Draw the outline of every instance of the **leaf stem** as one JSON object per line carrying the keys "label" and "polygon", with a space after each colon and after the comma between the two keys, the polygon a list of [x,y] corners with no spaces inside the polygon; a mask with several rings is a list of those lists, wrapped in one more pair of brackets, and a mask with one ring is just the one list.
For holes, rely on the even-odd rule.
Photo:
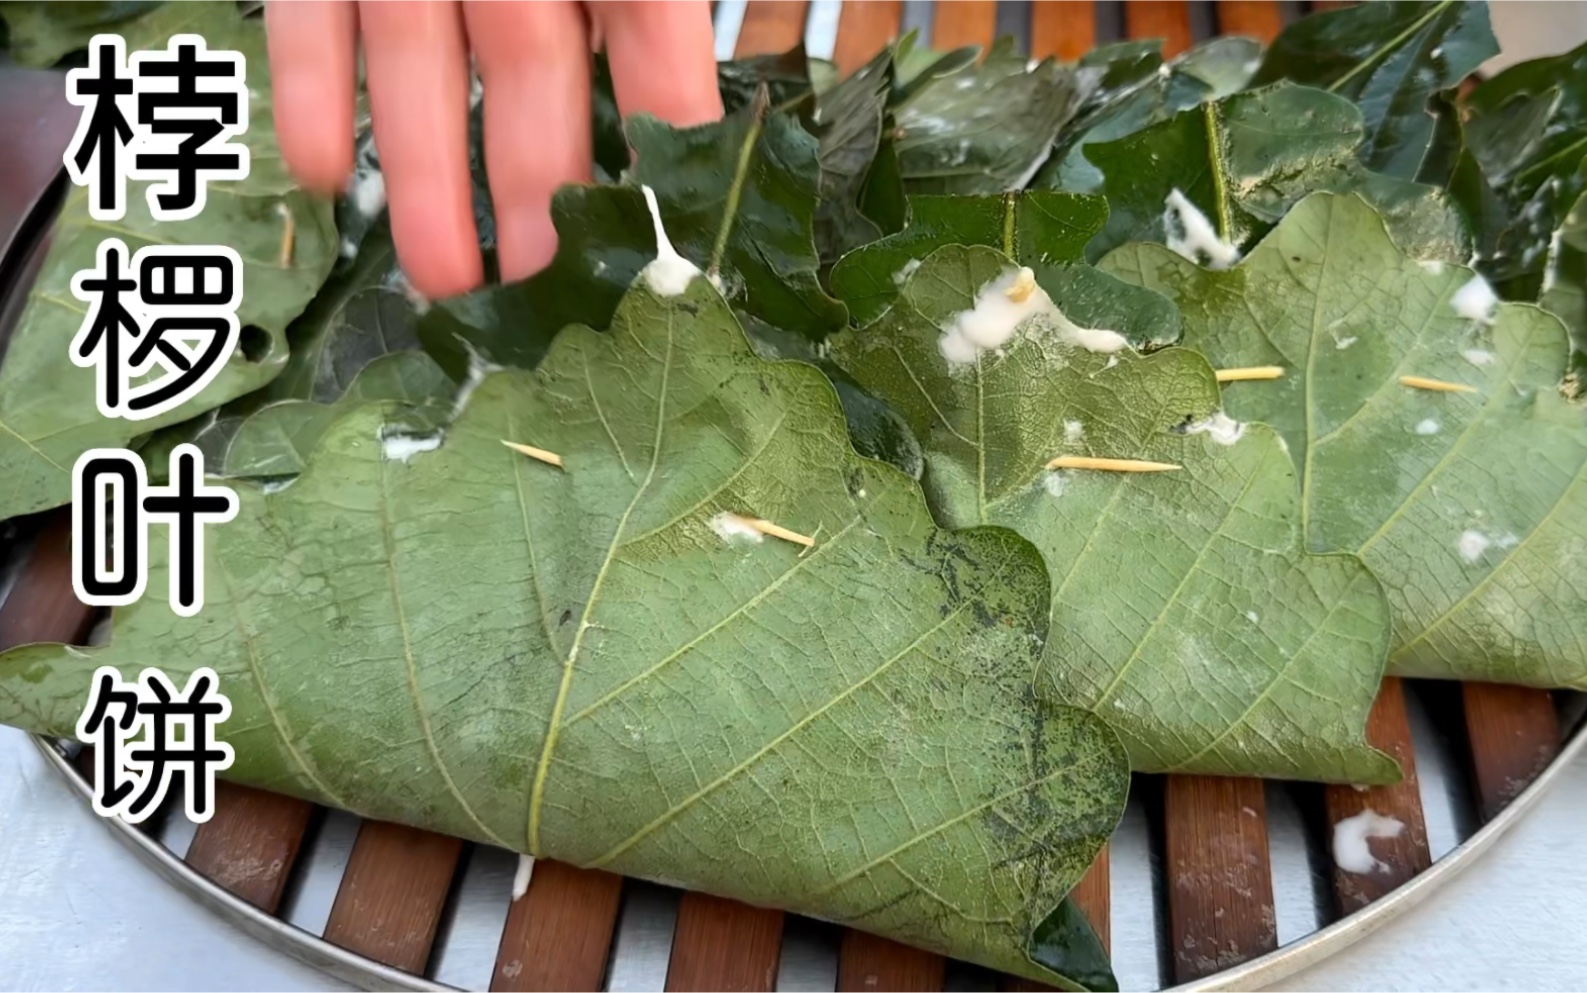
{"label": "leaf stem", "polygon": [[1017,198],[1018,194],[1014,192],[1005,192],[1004,197],[1004,212],[1002,238],[1002,248],[1005,255],[1014,258],[1015,252],[1015,225]]}
{"label": "leaf stem", "polygon": [[1514,182],[1519,183],[1541,170],[1545,171],[1553,166],[1555,162],[1563,158],[1567,158],[1579,152],[1587,143],[1587,136],[1574,142],[1559,151],[1541,160],[1514,174]]}
{"label": "leaf stem", "polygon": [[1443,0],[1393,39],[1361,61],[1327,88],[1327,92],[1336,93],[1348,82],[1358,74],[1372,66],[1387,53],[1392,51],[1454,2],[1454,0]]}
{"label": "leaf stem", "polygon": [[1230,214],[1225,165],[1222,144],[1222,124],[1215,100],[1203,103],[1203,113],[1208,136],[1208,150],[1209,166],[1213,184],[1214,202],[1218,235],[1224,242],[1231,242],[1232,219]]}
{"label": "leaf stem", "polygon": [[750,126],[740,150],[733,180],[729,188],[722,221],[719,228],[708,269],[709,274],[719,273],[722,261],[725,255],[755,146],[763,129],[769,103],[769,91],[764,81],[758,88],[752,104],[751,121]]}

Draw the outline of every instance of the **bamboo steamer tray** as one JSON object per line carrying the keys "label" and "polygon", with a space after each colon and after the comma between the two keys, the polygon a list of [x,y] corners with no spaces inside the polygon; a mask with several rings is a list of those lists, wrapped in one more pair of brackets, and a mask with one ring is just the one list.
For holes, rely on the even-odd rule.
{"label": "bamboo steamer tray", "polygon": [[[512,901],[513,854],[394,824],[364,820],[297,800],[222,782],[214,819],[196,828],[176,812],[134,827],[110,818],[103,824],[165,879],[248,933],[345,981],[371,989],[610,990],[1027,990],[1041,987],[870,935],[716,897],[680,891],[548,861],[538,862],[527,895]],[[1400,759],[1406,778],[1399,785],[1369,789],[1201,776],[1136,776],[1123,824],[1073,894],[1113,953],[1122,988],[1256,989],[1337,952],[1412,908],[1482,854],[1532,806],[1587,741],[1575,728],[1587,702],[1581,695],[1483,684],[1427,683],[1387,679],[1369,717],[1368,738]],[[1011,35],[1032,55],[1074,59],[1095,45],[1122,38],[1163,38],[1166,56],[1220,32],[1269,40],[1301,13],[1333,4],[1259,0],[999,3],[994,0],[754,0],[715,4],[718,57],[784,51],[799,41],[850,71],[901,32],[917,28],[931,45],[945,49]],[[5,525],[0,543],[0,649],[34,641],[88,642],[99,616],[75,600],[70,584],[69,513],[57,511]],[[53,204],[44,177],[0,177],[0,341],[38,262]],[[1328,844],[1333,824],[1369,807],[1404,822],[1402,835],[1373,846],[1385,868],[1363,876],[1334,868]],[[73,745],[38,740],[39,748],[88,805],[92,767]],[[37,142],[64,148],[76,112],[50,129],[40,114]],[[0,69],[0,91],[39,88],[42,75]]]}

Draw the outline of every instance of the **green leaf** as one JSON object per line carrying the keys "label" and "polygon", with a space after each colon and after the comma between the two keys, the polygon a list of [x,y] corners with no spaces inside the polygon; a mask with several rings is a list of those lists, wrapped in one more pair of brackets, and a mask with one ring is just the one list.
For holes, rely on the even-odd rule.
{"label": "green leaf", "polygon": [[[287,359],[285,328],[314,295],[333,263],[336,241],[329,203],[298,190],[281,167],[273,129],[263,25],[240,17],[232,4],[192,4],[165,6],[131,23],[126,33],[129,52],[163,46],[171,34],[193,32],[203,35],[212,48],[239,50],[246,56],[251,99],[249,131],[238,140],[251,149],[251,174],[243,181],[209,183],[207,208],[191,221],[159,222],[150,217],[142,183],[129,183],[126,217],[116,222],[99,222],[88,217],[86,189],[72,187],[53,232],[51,247],[0,366],[0,493],[0,519],[64,504],[70,499],[70,469],[79,453],[95,447],[125,447],[131,439],[164,425],[183,421],[265,385],[281,371]],[[263,331],[268,346],[257,359],[236,353],[201,394],[177,410],[143,422],[103,418],[95,404],[95,370],[72,365],[66,347],[84,319],[86,306],[69,291],[75,273],[94,266],[99,243],[110,235],[121,238],[132,252],[151,244],[221,244],[236,249],[244,263],[242,300],[237,312],[246,339]],[[280,263],[288,216],[295,230],[289,264]]]}
{"label": "green leaf", "polygon": [[1059,189],[1072,192],[1099,193],[1103,186],[1103,174],[1086,154],[1088,147],[1134,134],[1148,126],[1166,120],[1180,111],[1200,104],[1210,97],[1211,91],[1204,82],[1186,74],[1170,72],[1165,78],[1154,71],[1145,83],[1119,93],[1064,130],[1060,135],[1052,155],[1032,181],[1033,188]]}
{"label": "green leaf", "polygon": [[1244,90],[1260,66],[1263,46],[1256,40],[1245,37],[1230,36],[1211,39],[1195,46],[1174,59],[1169,65],[1172,70],[1194,77],[1210,87],[1210,99],[1220,99]]}
{"label": "green leaf", "polygon": [[1100,192],[1104,176],[1083,153],[1086,145],[1125,137],[1206,100],[1222,98],[1242,89],[1259,62],[1261,46],[1247,38],[1214,38],[1164,64],[1159,40],[1114,43],[1087,53],[1078,64],[1082,85],[1096,80],[1071,122],[1060,131],[1053,153],[1032,181],[1032,187],[1081,192]]}
{"label": "green leaf", "polygon": [[975,64],[981,53],[978,46],[965,46],[945,52],[918,45],[918,31],[911,31],[898,41],[895,50],[895,65],[896,69],[895,88],[891,103],[895,107],[908,101],[926,87],[944,77],[953,75]]}
{"label": "green leaf", "polygon": [[567,324],[584,323],[601,329],[608,323],[625,288],[654,253],[654,233],[644,218],[645,202],[638,189],[607,185],[566,185],[554,194],[550,211],[559,236],[557,251],[549,267],[529,279],[502,285],[488,286],[465,295],[435,302],[420,321],[417,332],[425,350],[456,379],[466,375],[471,354],[480,354],[501,365],[531,368],[543,358],[555,334]]}
{"label": "green leaf", "polygon": [[1117,97],[1161,76],[1163,63],[1161,39],[1147,39],[1116,42],[1090,49],[1075,63],[1085,95],[1077,109],[1077,121],[1086,114],[1114,101]]}
{"label": "green leaf", "polygon": [[67,55],[86,48],[94,35],[101,33],[123,33],[133,19],[160,6],[159,0],[94,0],[74,3],[42,2],[35,0],[13,0],[0,7],[0,21],[4,22],[6,33],[0,36],[1,46],[18,64],[40,68],[54,65]]}
{"label": "green leaf", "polygon": [[292,354],[279,377],[252,398],[262,403],[290,399],[331,402],[341,397],[369,362],[394,352],[415,350],[420,346],[416,328],[423,307],[409,296],[389,233],[383,230],[368,241],[349,267],[329,280],[287,332]]}
{"label": "green leaf", "polygon": [[[910,199],[914,209],[911,226],[901,234],[851,252],[833,271],[832,286],[861,324],[875,319],[892,303],[905,277],[937,246],[955,243],[997,246],[1025,263],[1055,266],[1079,259],[1085,242],[1105,219],[1105,207],[1099,198],[1040,192],[989,197],[924,196]],[[1052,267],[1049,282],[1054,299],[1064,310],[1098,326],[1116,326],[1115,321],[1131,318],[1131,344],[1142,347],[1168,345],[1179,338],[1178,311],[1164,298],[1084,266]],[[860,453],[887,461],[918,478],[923,467],[919,445],[897,415],[821,354],[802,355],[784,349],[783,354],[813,362],[829,374],[849,416],[851,435]]]}
{"label": "green leaf", "polygon": [[1308,16],[1285,29],[1269,48],[1251,84],[1258,86],[1284,79],[1321,88],[1354,101],[1361,109],[1366,131],[1360,157],[1369,168],[1404,180],[1416,177],[1433,134],[1434,122],[1426,107],[1434,93],[1454,86],[1498,51],[1485,4],[1455,0],[1427,3],[1416,0],[1386,0]]}
{"label": "green leaf", "polygon": [[846,303],[855,322],[862,325],[874,320],[891,304],[911,266],[941,245],[955,243],[969,245],[1007,246],[1005,250],[1024,264],[1072,262],[1082,260],[1086,243],[1102,228],[1107,216],[1107,204],[1099,197],[1041,191],[995,196],[910,196],[907,223],[902,231],[852,252],[834,267],[831,276],[832,292]]}
{"label": "green leaf", "polygon": [[[1030,958],[1063,899],[1118,821],[1129,779],[1116,736],[1096,717],[1044,701],[1033,691],[1046,623],[1046,575],[1037,551],[1006,529],[938,530],[913,481],[852,453],[832,389],[813,367],[755,358],[729,309],[702,278],[680,296],[662,299],[636,287],[605,334],[570,327],[537,370],[488,376],[437,448],[402,461],[382,457],[388,415],[377,405],[359,406],[330,427],[294,485],[270,495],[243,483],[239,517],[206,535],[206,607],[182,620],[156,595],[118,613],[112,642],[96,649],[29,646],[0,655],[0,719],[36,731],[70,734],[96,666],[113,664],[131,677],[154,656],[178,683],[197,663],[213,666],[234,709],[219,732],[237,751],[231,777],[267,789],[559,860],[817,915],[1051,984],[1076,985]],[[725,542],[710,525],[721,512],[761,516],[817,538],[811,550],[777,540]],[[565,469],[523,458],[499,444],[507,437],[561,453]],[[151,549],[151,592],[166,584],[163,542]]]}
{"label": "green leaf", "polygon": [[1087,249],[1093,259],[1130,240],[1163,240],[1167,200],[1176,189],[1203,213],[1223,241],[1239,249],[1258,239],[1302,196],[1316,190],[1361,193],[1383,209],[1399,242],[1421,258],[1467,259],[1470,247],[1456,212],[1437,188],[1366,171],[1354,157],[1363,133],[1360,111],[1346,100],[1315,89],[1283,84],[1211,102],[1113,142],[1088,144],[1085,155],[1102,171],[1110,212],[1106,227]]}
{"label": "green leaf", "polygon": [[[731,114],[749,106],[761,84],[767,85],[771,105],[784,109],[796,109],[806,118],[813,107],[808,99],[815,87],[814,74],[827,71],[825,63],[808,58],[802,42],[786,52],[718,62],[718,85],[726,111]],[[603,51],[593,56],[592,129],[597,180],[614,184],[630,166],[632,157],[618,107],[608,57]]]}
{"label": "green leaf", "polygon": [[[1270,423],[1283,433],[1301,474],[1308,545],[1314,550],[1358,553],[1384,584],[1395,617],[1389,669],[1399,675],[1587,688],[1587,581],[1577,563],[1587,546],[1587,413],[1563,398],[1557,388],[1566,363],[1567,335],[1557,319],[1533,306],[1500,304],[1491,325],[1460,315],[1451,300],[1472,278],[1466,268],[1418,262],[1394,247],[1375,211],[1358,199],[1321,194],[1305,199],[1235,270],[1208,273],[1153,245],[1131,246],[1108,258],[1106,268],[1176,299],[1183,314],[1186,341],[1219,366],[1283,365],[1290,371],[1281,381],[1230,385],[1223,400],[1231,416]],[[1412,390],[1398,381],[1408,374],[1474,387],[1470,394]]]}
{"label": "green leaf", "polygon": [[206,468],[212,475],[275,479],[300,474],[323,433],[347,410],[372,400],[400,401],[389,416],[407,433],[422,434],[439,428],[449,422],[458,386],[422,351],[398,351],[374,359],[362,369],[344,395],[333,401],[285,400],[269,403],[225,430],[230,430],[222,451],[207,452]]}
{"label": "green leaf", "polygon": [[1041,274],[1043,286],[1058,309],[1081,327],[1114,329],[1123,336],[1132,349],[1153,350],[1177,343],[1182,335],[1179,310],[1164,296],[1123,281],[1112,275],[1086,265],[1050,266],[1037,260],[1035,265]]}
{"label": "green leaf", "polygon": [[1587,172],[1581,168],[1587,157],[1587,44],[1563,55],[1520,63],[1477,86],[1465,101],[1464,142],[1475,163],[1466,170],[1487,185],[1470,180],[1459,192],[1463,209],[1481,222],[1479,268],[1505,299],[1536,300],[1542,289],[1551,240],[1578,198],[1587,190]]}
{"label": "green leaf", "polygon": [[818,200],[817,144],[792,115],[772,113],[761,118],[749,113],[725,119],[721,124],[678,131],[644,116],[629,123],[629,134],[638,156],[631,181],[651,186],[660,202],[667,229],[678,251],[709,271],[719,271],[735,307],[777,327],[819,341],[847,322],[846,308],[826,294],[817,280],[818,261],[813,242],[813,217]]}
{"label": "green leaf", "polygon": [[903,229],[907,219],[907,199],[897,157],[894,139],[888,133],[884,135],[860,193],[859,204],[861,212],[875,223],[884,234],[894,234]]}
{"label": "green leaf", "polygon": [[[1013,269],[1007,257],[988,248],[948,246],[927,256],[880,322],[833,340],[833,357],[866,388],[901,412],[921,440],[927,462],[922,484],[938,521],[953,527],[995,524],[1014,529],[1041,548],[1053,581],[1052,618],[1042,674],[1057,699],[1089,708],[1115,726],[1137,771],[1248,775],[1363,783],[1397,779],[1395,763],[1368,745],[1362,732],[1380,681],[1388,632],[1388,608],[1372,575],[1354,557],[1309,555],[1302,548],[1294,470],[1277,434],[1265,426],[1208,422],[1219,409],[1219,388],[1205,359],[1175,348],[1148,356],[1087,351],[1066,316],[1037,304],[1009,340],[966,365],[944,359],[942,331],[986,294],[999,300]],[[1060,455],[1142,459],[1182,466],[1181,471],[1143,474],[1046,469]],[[1035,266],[1042,287],[1050,276]]]}
{"label": "green leaf", "polygon": [[1519,184],[1523,190],[1533,189],[1551,176],[1573,173],[1587,151],[1587,43],[1562,55],[1520,62],[1476,86],[1466,99],[1468,139],[1487,173],[1500,185]]}
{"label": "green leaf", "polygon": [[609,63],[604,53],[596,53],[592,59],[592,134],[593,154],[598,179],[604,182],[615,182],[631,162],[631,154],[623,129],[621,116],[616,103],[614,82],[611,75]]}
{"label": "green leaf", "polygon": [[1499,237],[1512,219],[1513,210],[1492,187],[1466,138],[1464,126],[1460,119],[1461,109],[1452,93],[1437,95],[1430,104],[1437,118],[1434,140],[1416,180],[1440,188],[1461,213],[1472,238],[1474,256],[1479,259],[1495,257]]}
{"label": "green leaf", "polygon": [[754,56],[718,63],[718,84],[726,111],[730,114],[751,106],[760,85],[767,86],[771,106],[779,108],[812,93],[808,57],[802,41],[786,52]]}
{"label": "green leaf", "polygon": [[360,251],[329,279],[301,316],[286,330],[291,352],[280,374],[267,385],[201,417],[156,432],[143,451],[152,478],[163,477],[170,450],[184,442],[197,443],[206,455],[206,469],[214,475],[279,475],[297,472],[318,434],[334,418],[329,406],[342,398],[400,400],[424,409],[421,424],[443,423],[456,385],[419,347],[417,326],[423,307],[410,297],[388,231],[382,226],[370,234]]}
{"label": "green leaf", "polygon": [[1541,288],[1540,304],[1561,318],[1569,330],[1572,346],[1572,371],[1568,378],[1568,393],[1579,398],[1583,390],[1583,375],[1587,373],[1587,193],[1583,193],[1576,201],[1551,239],[1549,255]]}
{"label": "green leaf", "polygon": [[676,250],[702,268],[717,271],[734,309],[760,322],[817,342],[847,321],[847,310],[820,287],[812,230],[819,178],[816,142],[793,116],[752,106],[715,124],[677,130],[642,114],[626,124],[637,157],[622,186],[565,186],[553,199],[552,214],[560,237],[557,253],[548,269],[522,282],[493,287],[437,303],[421,322],[419,333],[426,349],[456,379],[465,376],[472,351],[501,366],[534,367],[559,329],[575,322],[605,328],[625,288],[654,253],[654,235],[638,184],[651,185]]}
{"label": "green leaf", "polygon": [[978,64],[929,83],[894,111],[900,135],[895,143],[901,172],[910,193],[989,194],[1021,189],[1046,159],[1060,127],[1073,115],[1081,96],[1072,71],[1047,58],[1028,70],[1025,58],[1012,52],[1011,41],[1004,39]]}
{"label": "green leaf", "polygon": [[843,408],[854,448],[861,455],[891,464],[918,481],[923,465],[919,445],[903,420],[884,403],[869,394],[831,361],[823,343],[817,343],[747,317],[742,323],[756,353],[766,359],[799,361],[815,366],[827,374]]}
{"label": "green leaf", "polygon": [[1113,974],[1106,950],[1073,899],[1066,899],[1056,912],[1038,926],[1031,940],[1030,958],[1038,964],[1062,975],[1074,978],[1083,987],[1090,990],[1117,990],[1117,981]]}
{"label": "green leaf", "polygon": [[892,49],[888,49],[819,97],[814,111],[819,130],[820,201],[815,216],[814,238],[821,259],[830,263],[849,250],[879,239],[884,234],[877,222],[864,214],[859,202],[880,149],[887,116],[887,103],[893,84]]}

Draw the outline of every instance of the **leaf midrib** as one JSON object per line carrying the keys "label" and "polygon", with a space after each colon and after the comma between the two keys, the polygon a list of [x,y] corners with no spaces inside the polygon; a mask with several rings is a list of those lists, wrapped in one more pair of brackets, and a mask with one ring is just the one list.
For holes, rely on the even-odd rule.
{"label": "leaf midrib", "polygon": [[1327,88],[1329,93],[1336,93],[1357,75],[1372,68],[1389,53],[1395,50],[1443,11],[1453,4],[1456,0],[1442,0],[1424,15],[1390,41],[1372,52]]}
{"label": "leaf midrib", "polygon": [[1224,242],[1231,242],[1232,222],[1227,185],[1227,169],[1223,147],[1223,129],[1217,101],[1208,101],[1203,104],[1203,119],[1207,131],[1209,168],[1213,184],[1214,202],[1220,237]]}
{"label": "leaf midrib", "polygon": [[646,476],[636,489],[614,531],[592,585],[566,658],[531,791],[528,817],[527,840],[528,854],[535,858],[544,857],[540,839],[540,825],[545,789],[552,757],[562,726],[562,717],[570,693],[575,665],[586,633],[592,626],[591,619],[606,577],[622,541],[629,520],[654,478],[661,456],[667,419],[666,411],[674,349],[675,315],[670,308],[665,311],[666,349],[662,358],[652,456]]}

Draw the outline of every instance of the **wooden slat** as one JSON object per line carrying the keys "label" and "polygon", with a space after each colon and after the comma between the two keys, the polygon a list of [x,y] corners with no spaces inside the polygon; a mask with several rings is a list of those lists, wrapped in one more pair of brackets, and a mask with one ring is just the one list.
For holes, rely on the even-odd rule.
{"label": "wooden slat", "polygon": [[184,861],[220,886],[268,913],[275,913],[313,812],[313,805],[305,801],[266,792],[221,780],[216,784],[215,813],[208,822],[198,825]]}
{"label": "wooden slat", "polygon": [[870,0],[866,2],[844,3],[841,8],[839,26],[833,58],[840,71],[846,75],[861,67],[898,36],[902,20],[902,0]]}
{"label": "wooden slat", "polygon": [[1124,4],[1127,35],[1134,39],[1163,38],[1163,56],[1172,57],[1192,46],[1192,35],[1188,4],[1182,0],[1129,0]]}
{"label": "wooden slat", "polygon": [[940,50],[949,50],[966,46],[976,46],[987,49],[995,39],[996,0],[937,0],[933,5],[933,20],[931,36],[931,47]]}
{"label": "wooden slat", "polygon": [[[80,602],[73,591],[71,581],[71,512],[68,506],[48,513],[39,529],[34,546],[0,609],[0,651],[31,643],[50,642],[81,644],[86,641],[94,621],[95,609]],[[93,788],[98,786],[93,748],[81,748],[71,763]],[[39,252],[32,263],[35,269],[43,257]]]}
{"label": "wooden slat", "polygon": [[1538,776],[1560,750],[1560,731],[1557,714],[1549,692],[1530,688],[1481,683],[1464,683],[1462,689],[1466,724],[1471,748],[1479,809],[1483,821],[1492,819]]}
{"label": "wooden slat", "polygon": [[1086,915],[1104,948],[1111,950],[1110,903],[1111,878],[1108,846],[1104,845],[1091,866],[1072,891],[1071,896]]}
{"label": "wooden slat", "polygon": [[1199,776],[1169,776],[1165,788],[1165,849],[1174,982],[1183,983],[1197,980],[1275,949],[1277,944],[1262,781],[1255,779]]}
{"label": "wooden slat", "polygon": [[782,943],[784,916],[781,911],[751,907],[733,900],[690,892],[680,899],[666,985],[667,991],[774,991]]}
{"label": "wooden slat", "polygon": [[599,870],[581,870],[556,861],[538,860],[527,894],[513,903],[505,925],[490,986],[492,991],[566,991],[588,993],[601,990],[621,899],[622,877]]}
{"label": "wooden slat", "polygon": [[1350,786],[1329,786],[1323,791],[1330,836],[1335,824],[1369,810],[1397,820],[1403,825],[1397,837],[1369,839],[1368,845],[1379,864],[1377,870],[1367,873],[1348,872],[1335,865],[1332,876],[1339,914],[1350,914],[1407,882],[1432,864],[1421,803],[1402,681],[1389,677],[1383,684],[1368,718],[1367,736],[1371,744],[1389,753],[1400,763],[1404,778],[1398,784],[1358,790]]}
{"label": "wooden slat", "polygon": [[1240,35],[1254,38],[1265,43],[1269,42],[1281,32],[1284,22],[1282,10],[1278,0],[1218,0],[1215,8],[1219,34],[1224,35]]}
{"label": "wooden slat", "polygon": [[735,46],[735,54],[739,57],[786,52],[803,40],[808,3],[804,0],[757,0],[747,4],[745,14]]}
{"label": "wooden slat", "polygon": [[841,993],[876,993],[880,991],[896,991],[900,993],[933,993],[944,989],[946,962],[941,955],[910,947],[888,939],[855,930],[845,932],[840,948],[837,990]]}
{"label": "wooden slat", "polygon": [[0,650],[35,642],[81,643],[87,637],[95,611],[77,600],[71,585],[71,508],[62,508],[51,514],[42,527],[32,551],[0,611]]}
{"label": "wooden slat", "polygon": [[1093,2],[1067,2],[1063,0],[1037,0],[1031,7],[1031,56],[1038,58],[1054,56],[1064,61],[1076,61],[1095,46],[1096,6]]}
{"label": "wooden slat", "polygon": [[326,927],[324,938],[349,950],[406,971],[420,974],[425,968],[463,844],[457,839],[387,822],[365,821],[361,826]]}

